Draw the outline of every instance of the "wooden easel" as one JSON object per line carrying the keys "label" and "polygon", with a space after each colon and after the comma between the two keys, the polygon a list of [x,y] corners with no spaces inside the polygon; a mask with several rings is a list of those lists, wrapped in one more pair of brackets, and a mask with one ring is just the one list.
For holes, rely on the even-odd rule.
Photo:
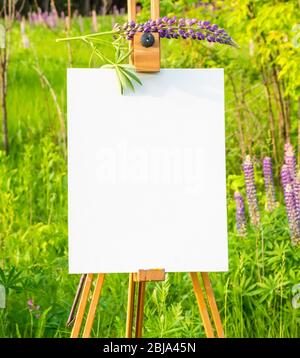
{"label": "wooden easel", "polygon": [[[165,272],[161,269],[156,270],[141,270],[137,273],[131,273],[129,277],[128,302],[127,309],[126,338],[132,338],[134,311],[134,302],[136,286],[138,283],[138,297],[136,318],[135,338],[141,338],[142,336],[144,305],[146,282],[153,281],[165,281]],[[206,335],[210,339],[215,337],[214,329],[210,319],[208,307],[201,287],[199,277],[196,272],[191,272],[190,274],[200,313],[203,323]],[[208,302],[211,312],[212,319],[214,323],[216,331],[216,336],[220,338],[224,338],[224,334],[221,320],[208,274],[203,272],[201,274]]]}
{"label": "wooden easel", "polygon": [[[128,298],[126,328],[126,337],[130,339],[133,335],[133,326],[135,306],[135,292],[138,284],[138,297],[136,311],[135,338],[142,337],[144,306],[146,282],[153,281],[165,281],[165,271],[162,269],[152,269],[150,270],[140,270],[136,273],[130,273],[129,278]],[[216,303],[213,291],[208,274],[204,272],[201,273],[206,299],[201,286],[198,273],[192,271],[190,274],[201,317],[207,338],[212,338],[216,337],[223,338],[224,334],[220,316]],[[147,48],[142,46],[141,41],[142,33],[137,33],[134,37],[131,44],[133,51],[131,61],[139,72],[159,72],[160,68],[160,42],[158,33],[153,34],[155,40],[153,46]],[[67,324],[69,326],[73,324],[71,338],[76,338],[80,335],[83,321],[91,290],[94,274],[84,274],[81,278]],[[97,274],[94,289],[91,295],[90,304],[82,334],[82,338],[88,338],[90,335],[105,276],[104,274]],[[136,14],[136,0],[128,0],[128,21],[135,20]],[[159,0],[151,0],[151,18],[156,20],[159,16]],[[77,313],[75,314],[77,304],[78,306]],[[213,328],[212,320],[216,329]],[[210,319],[209,308],[211,315]]]}
{"label": "wooden easel", "polygon": [[[136,285],[138,284],[138,297],[136,313],[135,338],[142,338],[145,292],[146,282],[153,281],[165,281],[165,272],[161,269],[154,269],[152,270],[139,270],[138,273],[131,273],[129,276],[128,301],[127,308],[126,333],[126,338],[132,338],[134,315]],[[203,292],[197,272],[191,272],[190,274],[201,317],[207,338],[212,338],[216,337],[220,338],[224,338],[224,334],[221,320],[208,274],[204,272],[201,273],[204,289],[208,303],[208,306]],[[94,274],[87,274],[82,276],[79,286],[80,291],[80,302],[78,292],[77,292],[67,325],[71,325],[74,320],[73,328],[71,334],[71,338],[78,338],[80,334],[85,313],[91,290]],[[104,274],[98,274],[96,280],[94,289],[91,296],[89,309],[87,315],[84,328],[82,334],[82,338],[89,338],[93,324],[97,307],[99,300],[105,276]],[[78,309],[74,319],[74,312],[78,301],[79,301]],[[214,330],[212,320],[214,324],[216,332]],[[211,319],[209,314],[210,307]]]}

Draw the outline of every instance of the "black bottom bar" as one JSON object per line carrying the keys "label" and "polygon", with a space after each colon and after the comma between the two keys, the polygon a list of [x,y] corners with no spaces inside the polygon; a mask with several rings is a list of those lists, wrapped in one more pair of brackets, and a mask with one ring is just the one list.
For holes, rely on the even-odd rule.
{"label": "black bottom bar", "polygon": [[242,358],[246,355],[250,355],[257,354],[260,358],[261,354],[266,354],[265,358],[272,352],[286,356],[295,352],[299,352],[300,344],[300,339],[179,339],[176,338],[172,339],[0,339],[1,352],[6,351],[10,353],[22,354],[26,353],[49,354],[57,353],[64,354],[88,354],[88,358],[95,357],[104,356],[108,354],[121,354],[125,356],[133,357],[142,355],[150,357],[155,354],[163,355],[176,354],[188,354],[196,356],[207,354],[223,354],[230,353],[231,357],[236,356]]}

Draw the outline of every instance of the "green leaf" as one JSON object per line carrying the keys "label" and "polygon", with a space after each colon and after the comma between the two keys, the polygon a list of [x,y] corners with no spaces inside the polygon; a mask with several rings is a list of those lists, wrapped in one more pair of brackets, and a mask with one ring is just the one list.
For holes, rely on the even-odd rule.
{"label": "green leaf", "polygon": [[128,86],[134,93],[135,91],[135,89],[133,84],[132,81],[131,77],[129,76],[128,75],[124,69],[121,69],[121,71],[123,74],[126,82]]}
{"label": "green leaf", "polygon": [[115,50],[115,60],[117,64],[118,62],[121,54],[120,47],[118,46],[114,46]]}
{"label": "green leaf", "polygon": [[125,87],[126,87],[126,85],[123,78],[122,74],[119,68],[117,67],[119,66],[115,66],[116,73],[118,78],[121,92],[122,96],[123,95]]}
{"label": "green leaf", "polygon": [[119,64],[119,66],[125,68],[129,70],[135,71],[135,69],[136,69],[134,65],[127,63],[125,64]]}
{"label": "green leaf", "polygon": [[107,64],[103,65],[99,68],[106,69],[114,69],[115,67],[115,66],[110,64]]}
{"label": "green leaf", "polygon": [[120,72],[123,80],[125,84],[124,88],[128,88],[129,87],[134,93],[135,91],[135,89],[133,84],[132,83],[130,78],[126,73],[124,69],[119,67],[120,66],[116,66]]}
{"label": "green leaf", "polygon": [[96,49],[97,48],[93,48],[89,61],[89,67],[91,67],[91,63],[95,53]]}
{"label": "green leaf", "polygon": [[124,67],[122,67],[123,70],[127,75],[128,76],[133,80],[139,84],[142,85],[142,83],[140,79],[138,77],[133,71],[128,69]]}

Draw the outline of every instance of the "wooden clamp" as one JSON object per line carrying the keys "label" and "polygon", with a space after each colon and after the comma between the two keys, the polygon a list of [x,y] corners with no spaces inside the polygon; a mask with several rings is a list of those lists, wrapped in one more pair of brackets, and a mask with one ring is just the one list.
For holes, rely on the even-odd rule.
{"label": "wooden clamp", "polygon": [[[137,72],[160,72],[160,38],[158,33],[152,33],[154,40],[154,44],[149,47],[143,47],[141,40],[144,33],[142,32],[137,32],[134,36],[131,45],[133,52],[131,58],[131,62],[135,67]],[[128,0],[128,21],[136,21],[136,0]],[[151,0],[151,19],[156,21],[159,17],[160,10],[159,9],[159,0]]]}
{"label": "wooden clamp", "polygon": [[150,270],[140,270],[136,273],[134,273],[133,280],[136,282],[158,281],[164,281],[165,279],[165,270],[163,269],[152,269]]}

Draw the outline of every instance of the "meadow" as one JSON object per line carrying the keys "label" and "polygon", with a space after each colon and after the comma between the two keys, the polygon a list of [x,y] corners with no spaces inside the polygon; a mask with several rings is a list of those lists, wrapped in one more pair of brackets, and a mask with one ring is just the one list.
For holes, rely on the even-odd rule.
{"label": "meadow", "polygon": [[[291,245],[291,234],[283,192],[280,181],[280,169],[284,160],[284,143],[289,142],[298,150],[298,111],[300,50],[292,44],[293,24],[297,24],[298,1],[280,2],[263,1],[261,5],[240,1],[234,10],[230,1],[225,1],[220,8],[200,7],[194,8],[189,1],[178,1],[175,5],[162,1],[162,12],[173,15],[183,13],[187,16],[211,19],[225,28],[240,45],[240,49],[218,46],[207,46],[187,40],[162,40],[162,67],[195,68],[224,67],[226,76],[226,142],[229,252],[230,268],[228,273],[210,274],[227,337],[300,337],[300,287],[300,247]],[[71,331],[65,325],[80,276],[68,274],[67,189],[67,161],[64,143],[66,127],[66,68],[71,67],[88,67],[91,50],[82,42],[72,42],[69,52],[67,45],[54,42],[58,38],[66,36],[63,19],[53,28],[43,24],[30,24],[27,19],[21,32],[20,21],[16,21],[11,31],[10,56],[8,75],[8,109],[9,155],[0,150],[0,282],[6,289],[6,309],[0,308],[0,337],[68,337]],[[191,283],[187,273],[167,274],[167,280],[162,283],[152,283],[147,286],[144,327],[144,337],[205,337]],[[128,276],[121,274],[107,275],[92,334],[95,337],[123,337],[125,333]],[[251,224],[246,198],[245,180],[242,165],[246,155],[251,155],[254,166],[260,224]],[[273,158],[276,204],[272,210],[266,210],[267,198],[262,170],[262,160],[266,155]],[[242,194],[246,203],[246,231],[243,236],[236,228],[236,207],[233,195],[237,190]],[[91,18],[73,18],[71,35],[92,32]],[[110,30],[115,21],[122,22],[126,19],[121,16],[98,16],[99,31]],[[96,60],[91,66],[101,65]],[[141,17],[149,17],[146,12]]]}

